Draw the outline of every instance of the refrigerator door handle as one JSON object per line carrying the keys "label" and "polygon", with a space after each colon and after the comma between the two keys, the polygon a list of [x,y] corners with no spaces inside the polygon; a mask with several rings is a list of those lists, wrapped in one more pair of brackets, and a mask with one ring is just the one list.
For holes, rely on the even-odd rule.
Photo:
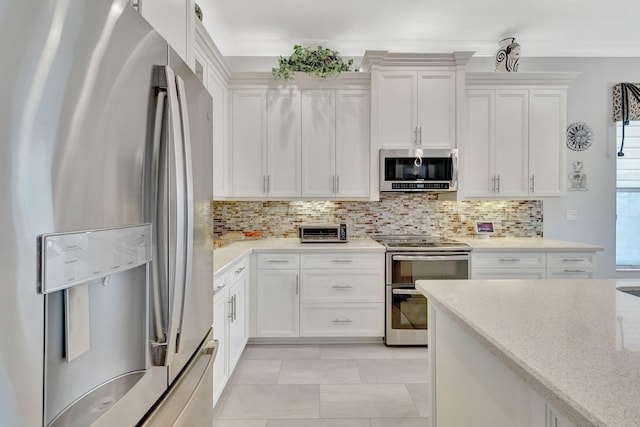
{"label": "refrigerator door handle", "polygon": [[185,220],[183,224],[184,234],[184,247],[183,258],[184,274],[182,280],[182,301],[180,307],[180,314],[177,332],[175,353],[180,351],[180,330],[181,332],[184,316],[184,303],[187,287],[191,285],[192,271],[194,214],[193,211],[194,202],[193,185],[193,172],[191,150],[191,137],[189,123],[189,115],[187,107],[187,97],[184,82],[181,77],[176,75],[176,80],[177,92],[180,109],[180,118],[182,126],[183,157],[184,165],[182,170],[183,174],[186,209],[185,210]]}
{"label": "refrigerator door handle", "polygon": [[186,187],[185,178],[184,144],[182,140],[183,134],[180,119],[180,107],[176,83],[176,77],[171,67],[165,66],[166,85],[169,107],[169,113],[168,117],[170,134],[170,156],[169,169],[173,169],[174,174],[170,174],[170,180],[174,187],[170,190],[173,194],[173,200],[169,205],[169,227],[174,229],[169,232],[170,245],[169,250],[169,302],[169,318],[167,344],[167,351],[165,361],[165,367],[170,364],[177,349],[179,338],[179,329],[184,297],[184,289],[185,267],[184,259],[185,253],[185,203],[185,191]]}
{"label": "refrigerator door handle", "polygon": [[153,359],[155,364],[163,366],[166,355],[166,339],[163,321],[163,305],[161,295],[161,288],[167,273],[166,266],[161,262],[162,256],[166,251],[164,244],[167,240],[165,235],[166,229],[164,222],[160,220],[159,211],[163,209],[159,197],[164,187],[159,182],[161,159],[161,139],[165,106],[167,95],[164,90],[158,90],[155,108],[154,136],[153,141],[150,186],[154,190],[150,191],[152,199],[148,201],[148,211],[146,215],[155,226],[157,238],[153,243],[156,250],[153,256],[152,271],[153,278],[151,282],[153,287],[152,304],[154,343],[154,350]]}

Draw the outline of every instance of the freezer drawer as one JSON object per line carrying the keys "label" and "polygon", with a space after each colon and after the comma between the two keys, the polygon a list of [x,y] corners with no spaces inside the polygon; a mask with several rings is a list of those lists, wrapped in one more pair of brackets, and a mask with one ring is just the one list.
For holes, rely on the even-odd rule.
{"label": "freezer drawer", "polygon": [[212,366],[216,356],[218,347],[218,341],[212,339],[212,329],[210,329],[198,350],[185,368],[180,374],[174,383],[163,397],[139,425],[143,427],[176,427],[183,426],[212,425],[213,419],[213,397]]}

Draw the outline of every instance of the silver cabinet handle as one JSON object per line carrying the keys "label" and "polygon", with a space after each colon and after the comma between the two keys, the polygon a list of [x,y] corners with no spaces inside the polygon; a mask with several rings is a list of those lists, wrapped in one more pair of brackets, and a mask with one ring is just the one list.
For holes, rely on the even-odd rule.
{"label": "silver cabinet handle", "polygon": [[290,261],[286,259],[270,259],[266,261],[269,263],[287,263]]}
{"label": "silver cabinet handle", "polygon": [[576,258],[570,259],[571,258],[566,258],[561,260],[564,262],[582,262],[587,261],[584,259],[580,259]]}
{"label": "silver cabinet handle", "polygon": [[228,302],[229,306],[229,313],[227,317],[231,319],[233,322],[233,295],[229,300]]}
{"label": "silver cabinet handle", "polygon": [[351,263],[355,260],[351,259],[335,259],[331,261],[335,263]]}
{"label": "silver cabinet handle", "polygon": [[300,294],[299,293],[299,276],[300,275],[296,274],[296,295]]}
{"label": "silver cabinet handle", "polygon": [[335,192],[337,195],[340,191],[340,184],[339,175],[336,175],[336,187]]}
{"label": "silver cabinet handle", "polygon": [[347,318],[342,320],[335,318],[337,319],[333,320],[333,323],[352,323],[353,321]]}
{"label": "silver cabinet handle", "polygon": [[263,193],[267,194],[267,175],[263,175]]}
{"label": "silver cabinet handle", "polygon": [[421,146],[422,143],[422,128],[423,127],[419,126],[419,142]]}
{"label": "silver cabinet handle", "polygon": [[237,299],[236,294],[234,294],[233,299],[233,321],[236,321],[237,317]]}
{"label": "silver cabinet handle", "polygon": [[530,180],[531,184],[530,188],[530,192],[535,192],[535,175],[531,175]]}
{"label": "silver cabinet handle", "polygon": [[576,269],[565,269],[564,272],[567,273],[586,273],[586,270]]}
{"label": "silver cabinet handle", "polygon": [[417,125],[414,129],[414,143],[417,147],[418,143],[418,129]]}
{"label": "silver cabinet handle", "polygon": [[495,192],[500,193],[500,176],[498,173],[497,178],[497,191]]}
{"label": "silver cabinet handle", "polygon": [[351,289],[354,287],[351,285],[335,285],[331,287],[334,289]]}
{"label": "silver cabinet handle", "polygon": [[241,273],[246,267],[244,266],[240,268],[235,271],[235,273],[236,275]]}
{"label": "silver cabinet handle", "polygon": [[496,177],[495,175],[491,177],[492,185],[492,192],[495,193],[496,193]]}
{"label": "silver cabinet handle", "polygon": [[516,258],[502,258],[498,260],[500,261],[498,262],[517,262],[521,261],[520,259]]}
{"label": "silver cabinet handle", "polygon": [[332,177],[332,193],[336,194],[336,177],[334,174]]}
{"label": "silver cabinet handle", "polygon": [[266,193],[269,193],[270,191],[270,175],[266,175]]}

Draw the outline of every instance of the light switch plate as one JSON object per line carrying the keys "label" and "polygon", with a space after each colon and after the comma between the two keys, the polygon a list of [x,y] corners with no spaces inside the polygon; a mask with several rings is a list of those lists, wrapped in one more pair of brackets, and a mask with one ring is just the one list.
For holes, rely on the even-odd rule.
{"label": "light switch plate", "polygon": [[566,213],[566,220],[569,221],[576,221],[577,219],[577,210],[567,210]]}

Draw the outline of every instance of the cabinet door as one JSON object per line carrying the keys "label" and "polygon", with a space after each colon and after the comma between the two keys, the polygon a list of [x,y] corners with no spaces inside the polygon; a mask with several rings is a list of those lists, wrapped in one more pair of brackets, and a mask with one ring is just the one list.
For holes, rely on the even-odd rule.
{"label": "cabinet door", "polygon": [[494,179],[495,125],[495,90],[468,90],[467,95],[468,117],[468,137],[462,152],[461,160],[464,173],[463,177],[462,190],[466,196],[472,197],[485,196],[494,196],[495,183]]}
{"label": "cabinet door", "polygon": [[269,90],[267,107],[268,151],[267,158],[268,170],[267,192],[270,196],[279,197],[295,197],[300,196],[301,177],[300,173],[301,165],[300,159],[301,153],[301,108],[300,91],[291,89],[292,90]]}
{"label": "cabinet door", "polygon": [[495,100],[496,110],[495,125],[495,154],[497,186],[496,195],[501,197],[522,196],[528,196],[528,90],[497,90]]}
{"label": "cabinet door", "polygon": [[331,196],[335,194],[335,143],[336,139],[335,128],[336,121],[335,100],[335,90],[302,90],[302,196],[315,197]]}
{"label": "cabinet door", "polygon": [[266,189],[266,130],[266,90],[236,90],[233,92],[232,179],[234,196],[264,196]]}
{"label": "cabinet door", "polygon": [[140,2],[139,10],[141,14],[178,54],[184,61],[191,65],[191,41],[193,37],[194,2],[190,0],[188,1],[164,0],[156,0],[152,1],[144,1]]}
{"label": "cabinet door", "polygon": [[530,90],[529,99],[529,191],[532,196],[560,196],[563,192],[565,180],[565,149],[566,113],[566,92],[562,90]]}
{"label": "cabinet door", "polygon": [[229,168],[228,145],[227,141],[228,133],[228,92],[224,84],[213,70],[213,66],[206,67],[207,79],[207,87],[212,97],[213,103],[212,117],[213,135],[213,192],[214,198],[227,196],[229,193]]}
{"label": "cabinet door", "polygon": [[218,290],[214,298],[213,319],[213,338],[218,341],[218,349],[213,368],[213,377],[214,405],[221,395],[228,380],[229,371],[228,366],[228,329],[229,325],[228,320],[228,299],[229,291],[227,286]]}
{"label": "cabinet door", "polygon": [[299,333],[299,279],[298,270],[258,270],[257,303],[257,337],[297,337]]}
{"label": "cabinet door", "polygon": [[248,279],[249,276],[245,273],[229,288],[229,297],[231,313],[229,315],[229,372],[232,373],[241,355],[247,341],[247,331],[246,316],[247,310],[246,303],[247,299]]}
{"label": "cabinet door", "polygon": [[416,144],[417,132],[417,73],[413,71],[384,71],[380,73],[379,114],[380,119],[379,128],[380,142],[382,148],[404,148]]}
{"label": "cabinet door", "polygon": [[367,197],[369,193],[369,154],[370,149],[369,130],[369,115],[370,109],[369,90],[337,90],[336,95],[336,149],[335,153],[336,172],[336,197]]}
{"label": "cabinet door", "polygon": [[456,148],[456,127],[455,71],[423,71],[417,73],[417,84],[418,88],[417,103],[417,115],[418,137],[422,146],[426,148]]}

